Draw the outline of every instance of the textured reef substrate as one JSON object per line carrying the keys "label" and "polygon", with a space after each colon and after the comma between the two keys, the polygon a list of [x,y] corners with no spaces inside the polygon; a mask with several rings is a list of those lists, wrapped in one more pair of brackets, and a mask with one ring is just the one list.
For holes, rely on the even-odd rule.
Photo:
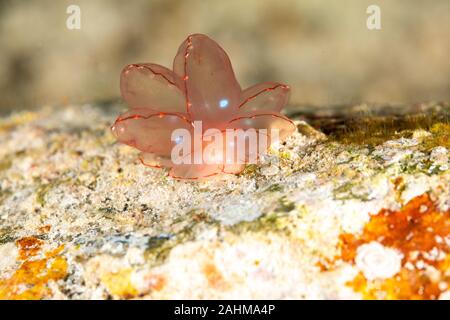
{"label": "textured reef substrate", "polygon": [[450,297],[450,141],[449,103],[431,103],[400,107],[363,105],[327,108],[292,108],[290,112],[299,129],[277,153],[265,157],[260,165],[249,165],[242,174],[204,182],[176,181],[167,176],[164,170],[148,168],[139,164],[136,150],[116,143],[108,129],[118,111],[116,106],[106,108],[95,105],[45,108],[36,111],[15,113],[0,119],[0,298],[7,299],[204,298],[256,298],[444,299]]}

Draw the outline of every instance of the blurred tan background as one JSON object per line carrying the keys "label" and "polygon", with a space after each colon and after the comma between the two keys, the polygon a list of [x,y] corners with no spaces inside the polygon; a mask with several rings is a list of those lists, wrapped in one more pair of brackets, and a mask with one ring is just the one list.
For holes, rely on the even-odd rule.
{"label": "blurred tan background", "polygon": [[[0,110],[31,108],[46,104],[61,105],[72,103],[100,102],[119,98],[119,73],[126,64],[138,62],[153,62],[169,67],[179,45],[189,33],[205,33],[220,43],[229,54],[242,87],[269,80],[283,82],[292,85],[292,103],[323,105],[344,103],[373,102],[405,103],[432,100],[450,100],[450,0],[389,0],[385,1],[365,0],[322,1],[316,0],[224,0],[220,1],[188,0],[85,0],[57,1],[53,0],[11,1],[0,0]],[[366,26],[366,9],[371,3],[381,6],[382,30],[369,31]],[[67,30],[66,25],[66,9],[71,3],[81,6],[81,30]]]}

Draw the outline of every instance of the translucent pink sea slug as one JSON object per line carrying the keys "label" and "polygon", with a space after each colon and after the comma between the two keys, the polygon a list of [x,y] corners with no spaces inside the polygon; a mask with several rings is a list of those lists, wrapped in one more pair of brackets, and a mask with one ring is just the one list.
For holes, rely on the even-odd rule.
{"label": "translucent pink sea slug", "polygon": [[[160,168],[168,168],[170,176],[181,179],[202,179],[227,173],[234,174],[241,172],[247,163],[253,161],[256,150],[257,156],[266,152],[275,140],[283,141],[297,129],[292,121],[279,112],[288,103],[290,88],[286,85],[273,82],[261,83],[242,90],[235,77],[229,58],[223,49],[213,40],[203,34],[195,34],[189,36],[180,46],[173,63],[173,71],[159,65],[149,63],[133,64],[126,66],[121,74],[120,84],[122,97],[130,107],[128,111],[118,117],[112,127],[112,131],[118,141],[141,150],[140,159],[144,165]],[[252,148],[251,143],[257,144],[258,148]]]}

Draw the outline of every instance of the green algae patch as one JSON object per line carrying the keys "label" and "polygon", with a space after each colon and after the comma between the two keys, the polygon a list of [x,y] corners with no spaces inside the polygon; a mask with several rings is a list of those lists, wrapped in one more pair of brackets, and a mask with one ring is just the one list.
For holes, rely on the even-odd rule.
{"label": "green algae patch", "polygon": [[169,255],[171,250],[178,244],[183,241],[175,237],[167,236],[157,236],[150,239],[148,243],[148,247],[145,252],[145,258],[148,263],[153,266],[159,265],[163,263]]}
{"label": "green algae patch", "polygon": [[8,170],[12,165],[12,161],[10,157],[7,157],[1,161],[0,162],[0,172]]}
{"label": "green algae patch", "polygon": [[[38,186],[36,190],[36,197],[35,199],[38,204],[43,208],[46,204],[46,197],[49,192],[56,187],[68,182],[72,181],[71,179],[63,178],[60,179],[62,180],[56,180],[46,183],[39,184],[40,180],[41,179],[37,179]],[[74,185],[76,185],[77,181],[78,180],[74,180]]]}
{"label": "green algae patch", "polygon": [[431,136],[425,138],[422,144],[424,149],[428,151],[435,147],[440,146],[446,147],[448,150],[450,147],[450,120],[445,123],[441,122],[435,124],[430,128]]}
{"label": "green algae patch", "polygon": [[370,201],[369,196],[369,192],[365,190],[361,191],[358,192],[358,182],[351,182],[353,183],[348,182],[338,187],[333,190],[333,198],[336,200],[348,200],[357,199],[361,201]]}
{"label": "green algae patch", "polygon": [[0,205],[2,204],[5,199],[9,197],[12,193],[10,189],[6,189],[4,190],[0,189]]}
{"label": "green algae patch", "polygon": [[340,131],[335,132],[330,136],[332,140],[345,144],[350,144],[376,146],[390,140],[401,138],[408,138],[412,136],[412,131],[414,128],[414,122],[407,122],[411,128],[409,129],[405,129],[405,124],[402,129],[393,119],[378,118],[366,119],[348,123],[346,127]]}
{"label": "green algae patch", "polygon": [[12,227],[2,227],[4,228],[0,228],[0,245],[15,241],[17,238],[17,237],[13,235],[15,230],[14,231]]}
{"label": "green algae patch", "polygon": [[329,134],[330,140],[345,144],[350,144],[376,146],[382,144],[387,141],[402,138],[411,138],[415,130],[423,130],[431,132],[433,136],[428,143],[433,146],[439,145],[444,146],[449,144],[448,136],[450,125],[450,111],[445,109],[440,112],[427,113],[402,116],[386,116],[364,117],[346,120],[341,126],[335,127]]}
{"label": "green algae patch", "polygon": [[264,191],[269,192],[279,192],[283,191],[284,188],[279,184],[276,183],[272,185],[265,189]]}
{"label": "green algae patch", "polygon": [[255,164],[247,164],[244,169],[239,175],[241,176],[252,177],[256,175],[258,171],[258,166]]}
{"label": "green algae patch", "polygon": [[172,250],[174,248],[182,244],[190,241],[194,241],[200,229],[204,228],[207,224],[212,226],[217,225],[207,214],[202,211],[194,208],[183,216],[184,219],[176,219],[172,225],[173,233],[165,235],[160,235],[149,239],[145,253],[146,262],[153,267],[164,263]]}
{"label": "green algae patch", "polygon": [[55,184],[50,183],[48,184],[44,184],[39,186],[36,192],[36,202],[42,207],[44,207],[46,203],[46,199],[45,199],[48,192],[53,188]]}
{"label": "green algae patch", "polygon": [[248,232],[264,233],[271,232],[280,232],[288,234],[291,227],[295,225],[297,220],[301,219],[307,212],[305,206],[297,206],[294,202],[290,201],[284,197],[279,200],[276,208],[272,211],[252,221],[243,221],[226,228],[231,232],[238,235]]}

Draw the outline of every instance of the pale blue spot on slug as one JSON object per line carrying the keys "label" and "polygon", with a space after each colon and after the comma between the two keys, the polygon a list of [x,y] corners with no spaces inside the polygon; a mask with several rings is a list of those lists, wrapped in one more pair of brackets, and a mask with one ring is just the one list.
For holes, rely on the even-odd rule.
{"label": "pale blue spot on slug", "polygon": [[220,108],[224,108],[228,106],[229,102],[227,99],[223,99],[219,101],[219,104]]}
{"label": "pale blue spot on slug", "polygon": [[174,141],[175,141],[176,144],[179,144],[183,142],[183,136],[180,136],[176,137]]}

